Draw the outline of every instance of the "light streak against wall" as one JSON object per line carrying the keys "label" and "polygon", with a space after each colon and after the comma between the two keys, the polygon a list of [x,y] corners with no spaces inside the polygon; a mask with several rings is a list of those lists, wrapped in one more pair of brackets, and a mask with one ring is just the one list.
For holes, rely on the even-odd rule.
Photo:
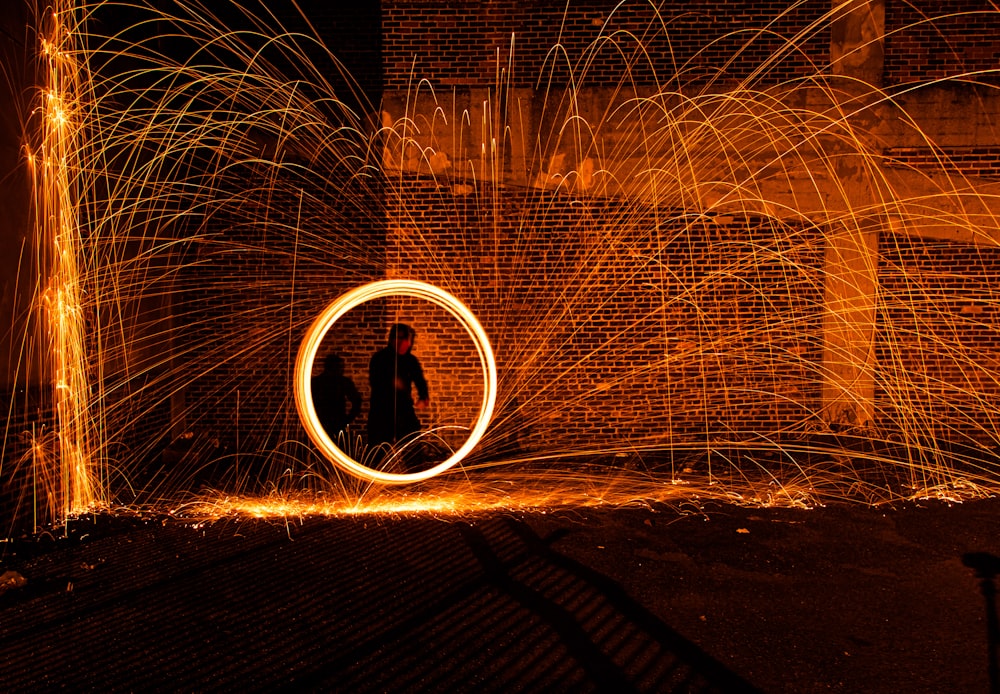
{"label": "light streak against wall", "polygon": [[[427,480],[457,465],[472,451],[482,438],[490,422],[496,401],[497,381],[496,363],[488,337],[473,313],[459,300],[447,292],[427,283],[408,280],[384,280],[359,287],[334,300],[315,320],[303,339],[296,361],[294,385],[295,402],[301,420],[309,437],[329,460],[360,479],[391,484],[402,484]],[[325,336],[348,311],[364,303],[385,296],[404,296],[427,301],[445,309],[458,320],[473,341],[482,367],[482,399],[476,419],[465,442],[445,460],[417,472],[397,473],[372,468],[357,461],[337,446],[322,426],[314,406],[311,381],[315,359]]]}
{"label": "light streak against wall", "polygon": [[39,129],[37,142],[29,144],[28,161],[34,177],[34,215],[42,286],[37,303],[46,332],[46,343],[41,353],[42,371],[52,384],[57,436],[51,457],[43,448],[36,448],[34,477],[40,480],[46,505],[63,517],[89,508],[105,499],[106,483],[92,445],[93,432],[85,339],[87,329],[80,279],[82,192],[77,185],[80,156],[79,97],[86,84],[86,66],[80,63],[75,33],[77,17],[70,2],[56,2],[41,20],[41,91],[35,119]]}
{"label": "light streak against wall", "polygon": [[[762,87],[767,64],[737,86],[703,92],[683,90],[683,69],[663,84],[640,91],[623,75],[612,106],[591,114],[580,107],[588,62],[581,61],[572,89],[542,102],[537,135],[490,94],[479,104],[456,109],[417,81],[403,109],[371,135],[366,114],[347,108],[329,68],[337,62],[307,36],[283,31],[275,17],[247,18],[236,32],[198,2],[175,6],[176,17],[138,3],[79,3],[58,41],[78,83],[58,90],[50,121],[66,152],[63,173],[46,179],[38,198],[66,203],[54,232],[74,234],[75,281],[52,273],[62,323],[60,432],[86,454],[67,464],[62,484],[81,499],[55,509],[58,515],[88,503],[84,490],[135,489],[122,503],[161,503],[198,486],[202,469],[222,461],[228,476],[217,485],[243,494],[273,488],[272,503],[310,493],[375,504],[375,492],[350,486],[304,445],[290,391],[300,339],[333,295],[385,276],[419,277],[462,299],[489,330],[500,364],[496,425],[482,440],[486,451],[506,433],[548,432],[532,451],[456,465],[451,474],[472,473],[487,488],[543,504],[597,498],[617,503],[685,494],[760,501],[842,495],[875,501],[928,494],[945,497],[981,494],[997,487],[996,469],[975,459],[960,468],[936,440],[935,406],[954,394],[931,377],[924,383],[903,368],[902,349],[917,334],[930,342],[926,357],[954,356],[974,378],[956,390],[978,401],[968,424],[995,444],[997,404],[985,395],[996,374],[978,354],[963,354],[948,330],[962,325],[924,277],[906,276],[912,293],[870,299],[875,256],[843,273],[814,259],[862,253],[869,235],[891,230],[914,234],[934,225],[958,230],[983,247],[995,245],[994,193],[978,181],[949,177],[911,193],[886,166],[861,123],[867,109],[900,108],[893,97],[817,68],[802,100],[784,98],[801,84]],[[421,219],[426,212],[412,188],[429,177],[445,208],[485,182],[500,182],[508,165],[538,189],[609,195],[623,203],[604,218],[584,214],[579,228],[554,234],[545,215],[561,198],[544,196],[506,228],[500,225],[506,192],[494,185],[473,217],[466,256],[493,259],[474,268],[451,263]],[[874,308],[889,306],[914,317],[914,326],[889,325],[886,392],[879,415],[893,423],[892,433],[859,429],[872,448],[845,450],[823,426],[829,412],[778,378],[793,369],[807,388],[823,382],[839,393],[836,403],[863,414],[875,412],[870,359],[852,346],[851,334],[872,329]],[[828,320],[825,361],[805,358],[817,325],[802,326],[795,311],[780,308],[754,321],[717,301],[728,281],[749,289],[750,299],[774,307],[786,297],[754,282],[766,267],[778,267],[785,295],[802,286],[818,297],[806,313]],[[695,242],[693,229],[733,214],[759,215],[771,237],[744,239],[673,265],[666,249]],[[384,187],[392,203],[392,231],[409,253],[404,264],[382,256],[360,230],[383,221],[371,203]],[[740,429],[745,409],[794,401],[804,414],[747,444]],[[584,438],[559,429],[566,421],[604,417],[608,394],[634,406],[609,432]],[[593,457],[643,466],[656,457],[656,475],[617,473],[616,494],[603,493],[611,477],[567,470]],[[700,441],[681,440],[662,423],[687,408],[702,418],[709,433]],[[640,315],[618,310],[609,333],[592,329],[624,297],[638,296],[649,310]],[[899,120],[912,141],[938,149],[902,109]],[[941,331],[926,330],[921,311],[939,311],[951,322]],[[160,463],[163,440],[185,443],[174,463]],[[680,388],[703,395],[698,403],[661,397]],[[105,29],[112,14],[137,18],[119,31]],[[739,382],[744,371],[767,374],[763,384]],[[863,185],[841,176],[845,167],[865,172]],[[227,428],[206,420],[224,407]],[[503,243],[515,254],[506,264],[495,252]],[[871,192],[859,205],[852,184]],[[221,427],[242,435],[222,442]],[[788,37],[790,51],[807,37]],[[1000,304],[992,292],[981,303]],[[337,278],[321,287],[315,277]]]}

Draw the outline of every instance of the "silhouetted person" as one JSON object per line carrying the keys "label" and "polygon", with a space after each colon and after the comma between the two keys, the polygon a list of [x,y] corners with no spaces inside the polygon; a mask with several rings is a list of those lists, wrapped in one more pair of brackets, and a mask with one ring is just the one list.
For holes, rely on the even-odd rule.
{"label": "silhouetted person", "polygon": [[338,355],[329,353],[324,360],[324,370],[312,379],[311,384],[314,408],[320,421],[330,438],[336,442],[338,433],[345,431],[348,425],[355,420],[360,412],[362,401],[361,396],[354,382],[344,374],[344,360]]}
{"label": "silhouetted person", "polygon": [[[415,332],[410,326],[400,323],[392,326],[388,336],[387,345],[372,356],[369,366],[371,397],[368,420],[368,443],[371,448],[386,444],[392,446],[419,432],[422,426],[414,409],[426,407],[429,402],[428,386],[418,359],[411,352],[415,338]],[[420,462],[413,456],[407,456],[407,467],[414,467]],[[414,404],[413,395],[414,386],[419,400]]]}

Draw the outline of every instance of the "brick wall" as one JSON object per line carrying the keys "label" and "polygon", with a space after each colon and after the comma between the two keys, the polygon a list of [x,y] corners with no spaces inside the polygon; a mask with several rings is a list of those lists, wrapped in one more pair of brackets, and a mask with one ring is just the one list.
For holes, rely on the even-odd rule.
{"label": "brick wall", "polygon": [[934,445],[941,440],[996,445],[997,400],[1000,395],[1000,315],[996,279],[1000,274],[1000,247],[915,239],[886,234],[880,241],[878,336],[876,342],[878,426],[906,438],[916,445]]}
{"label": "brick wall", "polygon": [[960,173],[966,176],[993,179],[1000,178],[1000,145],[976,147],[947,147],[932,149],[928,147],[891,147],[883,150],[886,166],[894,168],[907,168],[928,171],[937,171],[951,174]]}
{"label": "brick wall", "polygon": [[[200,446],[206,458],[225,458],[206,473],[218,479],[240,463],[254,474],[268,475],[261,465],[288,466],[280,455],[305,456],[299,445],[308,445],[296,413],[292,388],[292,372],[300,342],[311,324],[328,304],[353,287],[381,278],[385,226],[377,190],[329,175],[329,190],[305,192],[289,182],[260,177],[257,172],[247,172],[245,177],[231,185],[240,192],[205,220],[201,240],[190,248],[178,285],[179,302],[173,309],[183,325],[177,333],[172,375],[163,382],[167,388],[182,387],[185,400],[184,428],[196,439],[185,446]],[[367,396],[367,359],[385,340],[384,304],[375,300],[348,313],[325,337],[315,361],[317,374],[327,353],[337,353],[345,359],[345,372]],[[355,428],[363,432],[363,418]]]}
{"label": "brick wall", "polygon": [[[415,276],[449,289],[474,310],[495,343],[500,380],[498,421],[482,452],[516,439],[524,447],[551,453],[600,448],[756,440],[806,428],[819,407],[819,323],[821,315],[823,242],[820,232],[760,218],[701,218],[616,200],[575,198],[531,189],[453,189],[429,179],[400,180],[389,205],[390,235],[389,275]],[[478,405],[477,368],[464,335],[438,331],[438,320],[409,305],[408,310],[434,359],[429,370],[436,391],[450,394],[442,408],[470,419],[469,405]]]}
{"label": "brick wall", "polygon": [[1000,16],[989,3],[978,0],[949,0],[945,4],[934,0],[885,0],[885,52],[884,81],[888,86],[945,79],[960,73],[977,73],[985,70],[994,72],[972,75],[966,79],[994,85],[1000,84],[1000,77],[995,73],[1000,59],[1000,45],[996,40],[1000,27]]}
{"label": "brick wall", "polygon": [[619,3],[606,0],[576,0],[570,3],[554,3],[537,0],[503,0],[484,3],[467,0],[446,3],[423,0],[384,0],[382,4],[385,89],[402,90],[416,86],[414,80],[429,79],[433,85],[565,87],[572,71],[575,85],[616,85],[626,79],[636,84],[696,84],[711,80],[742,80],[759,70],[757,78],[773,83],[815,73],[815,65],[829,60],[829,29],[803,33],[809,25],[830,10],[826,3],[803,3],[790,8],[787,2],[700,0],[683,3]]}
{"label": "brick wall", "polygon": [[[593,448],[689,447],[769,440],[809,428],[820,405],[820,384],[823,238],[817,228],[792,225],[765,218],[696,217],[619,200],[574,197],[536,189],[442,185],[434,179],[404,176],[386,183],[386,256],[368,255],[371,276],[329,277],[331,270],[315,247],[296,255],[287,233],[262,241],[268,225],[291,224],[299,200],[270,191],[267,202],[248,200],[210,220],[226,242],[204,245],[185,271],[186,297],[176,312],[191,316],[179,339],[183,354],[171,382],[184,384],[188,429],[207,438],[205,455],[222,459],[212,472],[216,477],[233,473],[238,460],[304,441],[291,398],[291,364],[305,328],[330,300],[384,270],[385,276],[427,280],[446,289],[468,305],[485,327],[495,350],[500,380],[496,421],[476,455],[487,457],[512,450],[570,453]],[[327,344],[347,359],[347,370],[368,403],[367,358],[384,343],[386,327],[395,322],[409,322],[418,332],[415,349],[431,385],[432,407],[420,416],[450,450],[464,443],[483,396],[482,373],[471,339],[447,312],[420,300],[392,297],[363,305],[340,322]],[[304,234],[318,226],[312,215],[323,213],[322,226],[336,235],[357,224],[324,205],[302,215]],[[344,252],[331,235],[330,252]],[[272,475],[257,462],[255,474]],[[365,415],[354,430],[364,432]],[[383,231],[371,228],[374,243]]]}

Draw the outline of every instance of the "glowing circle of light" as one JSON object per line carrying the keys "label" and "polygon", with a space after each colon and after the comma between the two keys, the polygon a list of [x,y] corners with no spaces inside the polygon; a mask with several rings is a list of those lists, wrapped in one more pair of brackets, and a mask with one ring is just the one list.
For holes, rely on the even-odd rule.
{"label": "glowing circle of light", "polygon": [[[327,459],[347,472],[361,479],[388,484],[404,484],[429,479],[454,466],[467,456],[481,439],[490,422],[496,401],[497,373],[494,355],[487,335],[473,313],[453,295],[431,284],[412,280],[380,280],[355,288],[332,302],[313,322],[302,341],[296,360],[294,380],[294,395],[299,416],[309,437]],[[348,455],[335,444],[321,424],[315,409],[311,387],[311,377],[316,356],[323,339],[336,322],[352,309],[366,302],[386,296],[404,296],[425,300],[445,309],[457,319],[473,340],[483,369],[483,397],[478,416],[465,443],[446,460],[428,469],[412,473],[393,473],[377,470],[361,464]]]}

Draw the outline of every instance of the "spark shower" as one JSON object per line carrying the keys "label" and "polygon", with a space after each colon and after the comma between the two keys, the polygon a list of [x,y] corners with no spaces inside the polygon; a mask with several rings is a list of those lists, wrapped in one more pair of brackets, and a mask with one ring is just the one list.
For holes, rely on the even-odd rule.
{"label": "spark shower", "polygon": [[[553,505],[714,499],[809,505],[840,497],[875,503],[924,496],[963,498],[996,492],[1000,475],[995,458],[1000,367],[984,344],[1000,345],[993,311],[1000,307],[990,262],[999,249],[995,184],[966,175],[904,108],[909,88],[890,93],[859,78],[852,66],[883,39],[867,35],[806,74],[774,80],[777,68],[834,25],[868,13],[868,3],[795,3],[782,14],[823,6],[760,63],[734,77],[727,72],[774,30],[734,33],[736,50],[720,57],[707,47],[680,65],[646,47],[669,38],[678,20],[653,10],[642,32],[616,29],[616,14],[652,3],[621,3],[578,55],[555,42],[528,89],[514,87],[521,38],[494,54],[495,83],[465,94],[412,73],[407,90],[372,105],[306,20],[289,29],[261,4],[59,1],[38,16],[39,94],[25,150],[35,183],[33,201],[40,280],[35,304],[45,331],[25,331],[23,352],[48,374],[56,420],[13,467],[31,469],[33,504],[56,520],[93,507],[161,505],[270,515],[409,509],[454,512]],[[309,327],[332,298],[384,278],[438,285],[470,308],[494,343],[498,375],[496,412],[480,443],[463,463],[418,488],[385,488],[348,477],[327,463],[306,437],[292,397],[296,355]],[[447,459],[473,430],[484,391],[474,344],[449,314],[408,296],[387,296],[348,311],[322,348],[343,354],[350,374],[363,389],[366,359],[395,320],[412,321],[435,395],[426,440]],[[928,151],[941,176],[890,159],[872,117],[888,111],[909,147]],[[966,279],[919,262],[955,238],[986,271]],[[980,102],[997,104],[989,71],[954,74],[936,81],[978,89]],[[629,67],[611,80],[594,68],[608,51],[626,56]],[[360,460],[366,456],[362,439],[351,432],[337,444]],[[632,80],[644,65],[656,79]],[[956,281],[968,301],[953,302]]]}

